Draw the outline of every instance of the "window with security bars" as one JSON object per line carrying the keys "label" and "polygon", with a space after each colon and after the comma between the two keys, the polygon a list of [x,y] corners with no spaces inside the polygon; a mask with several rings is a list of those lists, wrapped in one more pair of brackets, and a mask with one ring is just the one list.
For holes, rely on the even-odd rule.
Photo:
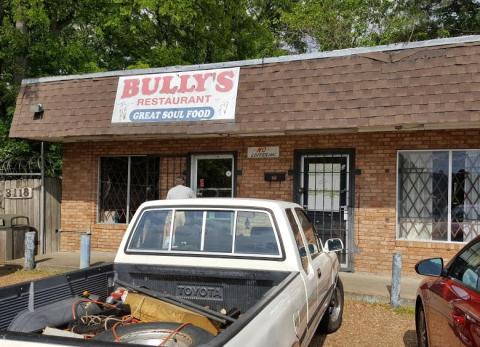
{"label": "window with security bars", "polygon": [[452,151],[400,151],[398,155],[398,238],[408,240],[467,242],[480,234],[480,150],[456,150]]}
{"label": "window with security bars", "polygon": [[99,212],[98,221],[104,223],[128,223],[140,205],[145,201],[154,200],[159,198],[159,158],[155,157],[137,156],[127,156],[123,157],[104,157],[100,158],[100,176],[99,199]]}

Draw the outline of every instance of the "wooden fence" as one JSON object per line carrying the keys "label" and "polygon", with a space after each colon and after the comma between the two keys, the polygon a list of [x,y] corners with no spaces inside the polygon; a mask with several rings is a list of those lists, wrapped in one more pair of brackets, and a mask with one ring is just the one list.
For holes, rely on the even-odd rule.
{"label": "wooden fence", "polygon": [[[25,216],[29,218],[29,224],[40,231],[40,215],[41,211],[40,207],[41,195],[41,180],[37,178],[21,179],[0,179],[0,214]],[[61,203],[61,180],[57,178],[45,178],[45,236],[44,238],[46,253],[57,252],[60,246],[60,233],[57,231],[60,229]],[[16,193],[21,190],[17,188],[32,188],[32,197],[12,198],[12,193],[16,187]]]}

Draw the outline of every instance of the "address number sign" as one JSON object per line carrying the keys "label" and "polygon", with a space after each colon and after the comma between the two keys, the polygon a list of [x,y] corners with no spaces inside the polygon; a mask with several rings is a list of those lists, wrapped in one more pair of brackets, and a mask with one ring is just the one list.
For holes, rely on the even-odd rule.
{"label": "address number sign", "polygon": [[9,188],[5,189],[4,197],[7,199],[28,199],[33,197],[33,191],[31,187],[22,187],[20,188]]}

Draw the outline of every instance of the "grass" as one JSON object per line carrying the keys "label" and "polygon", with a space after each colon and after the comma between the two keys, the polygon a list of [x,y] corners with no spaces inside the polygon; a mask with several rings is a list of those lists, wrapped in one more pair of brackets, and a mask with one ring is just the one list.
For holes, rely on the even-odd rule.
{"label": "grass", "polygon": [[388,307],[394,312],[399,314],[410,315],[414,316],[415,314],[415,307],[413,306],[401,306],[397,308],[392,308]]}
{"label": "grass", "polygon": [[6,286],[10,285],[29,281],[46,277],[55,275],[62,272],[57,270],[42,269],[28,270],[23,270],[20,266],[14,265],[4,265],[0,267],[0,287]]}

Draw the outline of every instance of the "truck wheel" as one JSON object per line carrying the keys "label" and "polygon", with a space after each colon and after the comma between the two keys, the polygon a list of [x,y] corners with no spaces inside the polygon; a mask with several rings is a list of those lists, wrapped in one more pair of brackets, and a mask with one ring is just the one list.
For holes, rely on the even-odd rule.
{"label": "truck wheel", "polygon": [[342,322],[344,305],[344,296],[343,285],[340,278],[338,278],[336,285],[332,294],[331,300],[329,305],[321,321],[317,330],[317,333],[321,334],[325,334],[332,333],[336,331],[340,328]]}
{"label": "truck wheel", "polygon": [[[134,344],[160,346],[168,336],[172,334],[181,324],[177,323],[171,323],[156,322],[152,323],[141,323],[122,326],[115,329],[115,334],[111,329],[94,337],[93,340],[102,341],[127,343],[128,344]],[[191,347],[203,344],[208,342],[215,337],[203,329],[189,324],[179,331],[166,342],[162,345],[170,347]]]}

